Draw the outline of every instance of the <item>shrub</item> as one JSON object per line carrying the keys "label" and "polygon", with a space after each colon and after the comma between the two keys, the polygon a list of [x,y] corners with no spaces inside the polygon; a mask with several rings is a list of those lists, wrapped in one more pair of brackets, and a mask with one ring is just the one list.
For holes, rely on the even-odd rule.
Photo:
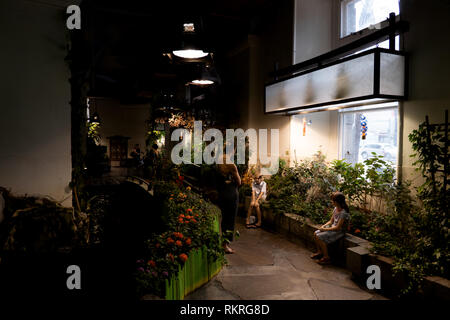
{"label": "shrub", "polygon": [[318,151],[312,160],[304,160],[297,162],[294,167],[286,167],[285,163],[280,163],[280,168],[277,174],[273,175],[267,182],[269,187],[269,192],[265,206],[271,208],[275,214],[286,212],[298,214],[309,218],[317,223],[323,223],[329,220],[331,205],[331,193],[336,190],[337,182],[337,175],[330,170],[325,161],[325,157]]}
{"label": "shrub", "polygon": [[150,291],[158,295],[162,296],[164,289],[165,280],[175,274],[188,258],[190,251],[206,246],[209,259],[214,260],[224,260],[222,237],[213,229],[214,221],[220,214],[220,210],[215,206],[188,188],[183,188],[171,183],[159,182],[154,185],[154,194],[162,203],[162,213],[166,227],[164,232],[152,235],[146,242],[146,250],[142,254],[142,258],[137,261],[136,280],[139,294]]}

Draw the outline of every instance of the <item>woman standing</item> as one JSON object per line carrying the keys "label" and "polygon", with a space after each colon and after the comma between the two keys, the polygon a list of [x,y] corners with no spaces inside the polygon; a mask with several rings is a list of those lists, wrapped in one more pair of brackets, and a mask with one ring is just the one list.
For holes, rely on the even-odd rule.
{"label": "woman standing", "polygon": [[[224,235],[231,232],[229,241],[233,241],[235,226],[235,221],[238,209],[239,197],[238,187],[241,185],[241,179],[237,168],[234,163],[228,164],[226,160],[227,158],[232,159],[232,155],[228,156],[224,155],[223,160],[223,164],[217,164],[218,180],[219,204],[222,214],[222,219],[221,223],[222,233]],[[234,253],[234,252],[225,241],[223,246],[226,253]]]}

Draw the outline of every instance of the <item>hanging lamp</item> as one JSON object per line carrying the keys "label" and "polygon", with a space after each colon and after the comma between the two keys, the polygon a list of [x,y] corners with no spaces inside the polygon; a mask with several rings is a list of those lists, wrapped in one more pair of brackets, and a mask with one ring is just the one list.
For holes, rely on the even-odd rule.
{"label": "hanging lamp", "polygon": [[199,48],[197,43],[198,41],[198,35],[195,30],[195,26],[193,22],[183,23],[183,38],[181,48],[177,50],[173,50],[173,54],[178,57],[185,59],[198,59],[206,57],[209,53],[204,51],[200,48]]}
{"label": "hanging lamp", "polygon": [[211,69],[209,65],[204,65],[206,66],[203,66],[200,73],[199,72],[199,77],[191,81],[191,84],[196,85],[211,85],[216,83],[220,81],[215,71]]}

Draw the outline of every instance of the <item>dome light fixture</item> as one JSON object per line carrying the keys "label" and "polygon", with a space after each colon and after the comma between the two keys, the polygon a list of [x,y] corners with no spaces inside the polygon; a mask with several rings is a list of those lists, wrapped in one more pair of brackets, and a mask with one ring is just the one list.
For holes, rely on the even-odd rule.
{"label": "dome light fixture", "polygon": [[194,80],[193,79],[192,84],[197,85],[210,85],[214,84],[214,81],[210,80],[202,79],[196,79],[198,80]]}
{"label": "dome light fixture", "polygon": [[183,37],[184,39],[181,48],[178,50],[173,50],[173,54],[178,57],[186,59],[198,59],[206,57],[209,53],[204,51],[196,46],[195,43],[197,43],[196,39],[199,37],[196,34],[195,27],[194,23],[190,22],[191,23],[183,23]]}
{"label": "dome light fixture", "polygon": [[210,65],[205,65],[203,66],[202,66],[199,73],[198,72],[198,77],[194,78],[195,79],[191,81],[191,84],[196,85],[205,86],[214,84],[218,82],[218,77],[213,68],[212,69]]}
{"label": "dome light fixture", "polygon": [[173,53],[176,56],[187,59],[197,59],[202,58],[208,55],[209,53],[202,50],[196,49],[184,49],[182,50],[174,50]]}

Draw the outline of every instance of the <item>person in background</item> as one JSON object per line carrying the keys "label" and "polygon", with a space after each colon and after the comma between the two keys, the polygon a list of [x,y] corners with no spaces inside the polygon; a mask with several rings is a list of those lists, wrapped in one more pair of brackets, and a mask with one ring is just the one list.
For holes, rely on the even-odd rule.
{"label": "person in background", "polygon": [[139,166],[141,158],[141,153],[139,144],[135,144],[135,145],[130,155],[133,160],[133,164],[135,167]]}
{"label": "person in background", "polygon": [[[247,214],[246,225],[247,228],[257,228],[261,227],[262,220],[261,215],[260,204],[266,199],[267,189],[267,184],[263,180],[262,176],[258,176],[252,183],[252,197],[250,206]],[[255,209],[257,216],[257,220],[256,224],[250,224],[250,217],[252,213],[253,209]]]}
{"label": "person in background", "polygon": [[331,198],[334,208],[332,218],[328,222],[321,226],[318,230],[314,232],[314,238],[316,245],[317,251],[311,255],[311,259],[319,259],[318,264],[328,264],[331,262],[328,252],[327,245],[332,243],[344,237],[349,218],[349,209],[346,203],[344,194],[340,192],[334,192]]}
{"label": "person in background", "polygon": [[146,171],[149,178],[159,178],[161,160],[160,157],[160,152],[157,143],[153,144],[150,150],[148,151],[144,161],[144,165],[147,171]]}
{"label": "person in background", "polygon": [[[238,187],[241,185],[241,179],[237,168],[234,163],[228,164],[226,160],[227,156],[224,154],[223,164],[217,164],[217,180],[218,200],[222,215],[221,227],[222,231],[222,235],[229,238],[229,242],[233,240],[235,229],[235,221],[238,209],[239,197]],[[226,254],[234,253],[234,250],[230,247],[226,241],[222,245]],[[232,160],[233,155],[228,155]]]}

